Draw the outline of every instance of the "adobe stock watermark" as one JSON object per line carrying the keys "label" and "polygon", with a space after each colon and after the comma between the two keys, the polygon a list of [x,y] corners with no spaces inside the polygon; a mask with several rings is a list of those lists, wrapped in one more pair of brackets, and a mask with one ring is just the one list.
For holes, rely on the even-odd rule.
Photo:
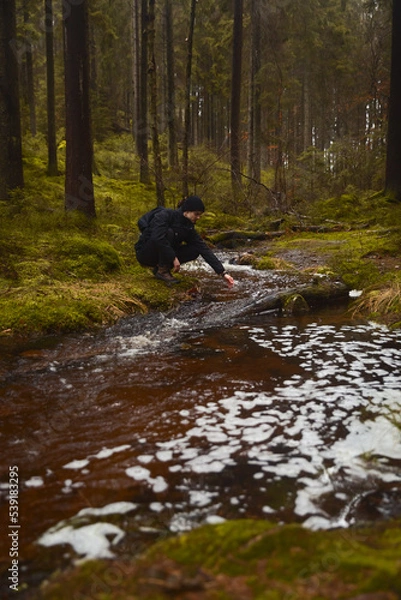
{"label": "adobe stock watermark", "polygon": [[9,588],[14,591],[19,591],[19,545],[20,529],[19,498],[19,470],[17,465],[9,466],[9,470],[8,511],[8,520],[7,537],[9,541],[9,549],[8,553],[11,563],[7,571],[8,577],[7,579]]}

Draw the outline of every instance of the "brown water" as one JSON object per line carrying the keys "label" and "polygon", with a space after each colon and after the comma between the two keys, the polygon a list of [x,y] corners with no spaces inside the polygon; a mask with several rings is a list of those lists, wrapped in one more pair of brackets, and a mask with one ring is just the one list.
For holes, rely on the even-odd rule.
{"label": "brown water", "polygon": [[[298,318],[286,318],[275,312],[249,316],[249,305],[275,289],[299,284],[283,275],[258,274],[236,268],[237,286],[230,292],[216,278],[201,272],[202,288],[198,296],[169,314],[131,318],[100,334],[45,339],[24,347],[2,342],[0,402],[1,500],[1,566],[5,577],[10,566],[10,537],[2,533],[10,528],[9,467],[18,467],[18,550],[20,591],[25,583],[34,586],[53,570],[83,556],[135,555],[159,536],[190,529],[201,523],[241,517],[263,518],[283,522],[299,522],[310,528],[348,527],[355,523],[401,515],[401,437],[399,411],[401,404],[401,341],[399,333],[367,323],[351,322],[343,308],[323,311]],[[7,597],[8,583],[1,585]]]}

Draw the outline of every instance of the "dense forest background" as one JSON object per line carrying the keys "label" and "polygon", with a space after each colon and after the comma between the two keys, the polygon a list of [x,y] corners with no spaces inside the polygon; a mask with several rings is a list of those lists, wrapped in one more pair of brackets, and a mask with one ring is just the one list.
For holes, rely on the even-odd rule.
{"label": "dense forest background", "polygon": [[[300,199],[309,201],[343,193],[348,189],[377,190],[384,187],[391,62],[391,0],[222,0],[218,2],[187,0],[64,0],[60,2],[29,0],[3,0],[2,40],[8,38],[8,56],[0,55],[2,74],[14,60],[19,77],[19,115],[14,113],[12,126],[16,132],[20,123],[22,142],[30,137],[45,138],[49,146],[48,174],[58,173],[66,139],[70,147],[70,162],[78,157],[78,195],[91,189],[91,171],[97,172],[96,155],[91,156],[91,146],[123,131],[132,135],[132,151],[138,167],[131,175],[144,183],[156,183],[158,204],[175,204],[179,195],[198,191],[206,172],[217,167],[231,177],[233,193],[220,198],[222,210],[231,211],[259,201],[281,211],[292,207]],[[3,150],[0,173],[2,196],[23,183],[23,173],[17,173],[10,183],[10,168]],[[78,85],[79,116],[71,112],[71,86]],[[71,66],[71,58],[80,54],[79,63]],[[15,36],[12,22],[15,3]],[[0,134],[5,139],[3,125]]]}

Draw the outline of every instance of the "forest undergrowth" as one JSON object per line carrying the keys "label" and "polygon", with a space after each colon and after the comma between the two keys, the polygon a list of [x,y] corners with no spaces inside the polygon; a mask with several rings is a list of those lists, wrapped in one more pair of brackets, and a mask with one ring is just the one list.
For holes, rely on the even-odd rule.
{"label": "forest undergrowth", "polygon": [[[150,271],[137,264],[133,246],[138,236],[137,218],[156,204],[154,187],[138,183],[138,166],[135,161],[131,137],[127,135],[109,139],[97,148],[94,180],[97,216],[90,221],[78,212],[65,212],[62,145],[60,149],[60,176],[46,176],[46,154],[44,140],[39,137],[29,140],[24,147],[25,189],[15,192],[11,200],[0,202],[0,336],[27,336],[82,331],[109,324],[133,312],[169,308],[185,297],[185,291],[194,281],[180,275],[181,284],[173,289],[154,279]],[[198,150],[191,158],[192,192],[201,195],[208,209],[197,228],[211,243],[216,232],[237,231],[265,232],[278,227],[282,234],[254,245],[251,250],[254,266],[258,268],[273,268],[329,270],[341,277],[348,286],[363,291],[352,311],[397,326],[401,325],[401,206],[389,202],[381,193],[362,193],[350,188],[340,197],[319,200],[311,203],[294,199],[292,209],[281,212],[269,204],[268,194],[253,196],[252,189],[247,188],[241,206],[232,206],[229,169],[206,153]],[[174,208],[180,199],[180,185],[177,175],[166,173],[166,204]],[[302,257],[299,265],[293,262],[294,253]],[[309,258],[321,256],[318,266]]]}

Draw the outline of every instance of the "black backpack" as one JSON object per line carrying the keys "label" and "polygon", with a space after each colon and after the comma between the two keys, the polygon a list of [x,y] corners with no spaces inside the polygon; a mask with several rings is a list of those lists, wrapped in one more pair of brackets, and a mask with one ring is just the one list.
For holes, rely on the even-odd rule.
{"label": "black backpack", "polygon": [[141,233],[149,226],[156,213],[160,211],[161,210],[165,210],[162,206],[158,206],[140,217],[137,223],[139,229]]}

